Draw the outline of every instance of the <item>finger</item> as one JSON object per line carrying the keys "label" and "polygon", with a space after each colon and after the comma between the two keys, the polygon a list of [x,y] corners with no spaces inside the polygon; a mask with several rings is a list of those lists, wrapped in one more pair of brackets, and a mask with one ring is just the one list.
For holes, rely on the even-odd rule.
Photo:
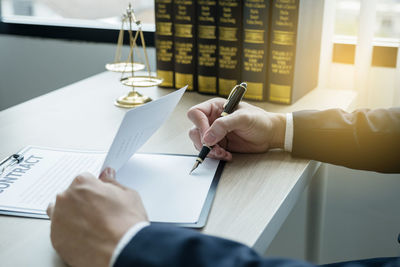
{"label": "finger", "polygon": [[86,172],[85,172],[76,176],[72,182],[69,188],[72,188],[83,185],[84,184],[93,182],[97,180],[93,174]]}
{"label": "finger", "polygon": [[196,127],[194,126],[189,132],[189,136],[193,143],[196,149],[200,151],[202,147],[200,132],[200,130]]}
{"label": "finger", "polygon": [[116,181],[116,173],[114,169],[109,167],[107,167],[107,168],[103,170],[104,171],[100,174],[99,178],[102,182],[114,184],[115,185],[122,188],[126,188]]}
{"label": "finger", "polygon": [[200,130],[200,133],[204,133],[209,127],[209,120],[206,114],[201,111],[202,110],[196,109],[190,109],[188,112],[188,116],[195,126],[197,128]]}
{"label": "finger", "polygon": [[216,144],[222,140],[229,132],[245,127],[248,119],[247,116],[242,115],[237,113],[234,113],[217,119],[204,134],[203,139],[203,143],[207,145],[212,146]]}
{"label": "finger", "polygon": [[49,218],[52,219],[52,217],[54,209],[54,204],[52,201],[48,206],[46,212]]}
{"label": "finger", "polygon": [[201,103],[193,107],[188,111],[187,115],[190,120],[194,123],[196,127],[200,129],[200,133],[203,134],[209,127],[212,122],[218,117],[219,117],[222,111],[225,100],[221,98],[214,98],[207,101]]}
{"label": "finger", "polygon": [[216,159],[228,161],[232,160],[232,155],[231,153],[227,151],[223,148],[218,145],[215,145],[208,155],[208,157]]}

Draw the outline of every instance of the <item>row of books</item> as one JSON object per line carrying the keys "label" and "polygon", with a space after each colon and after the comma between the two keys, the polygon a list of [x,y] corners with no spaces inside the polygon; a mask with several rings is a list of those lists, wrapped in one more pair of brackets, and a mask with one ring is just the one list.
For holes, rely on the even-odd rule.
{"label": "row of books", "polygon": [[245,99],[291,104],[317,85],[324,1],[300,0],[155,0],[157,75],[165,80],[161,86],[180,88],[188,84],[188,89],[202,93],[227,96],[232,88],[241,82],[247,82],[248,88]]}

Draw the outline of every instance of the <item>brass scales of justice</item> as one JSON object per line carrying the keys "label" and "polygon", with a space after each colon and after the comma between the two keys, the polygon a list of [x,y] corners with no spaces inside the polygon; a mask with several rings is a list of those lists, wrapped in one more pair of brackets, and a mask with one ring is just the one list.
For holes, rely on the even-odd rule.
{"label": "brass scales of justice", "polygon": [[[151,71],[148,58],[141,21],[137,20],[131,5],[130,3],[125,14],[122,15],[122,23],[118,38],[118,40],[114,63],[106,64],[106,69],[110,71],[122,73],[120,81],[123,85],[131,87],[132,89],[127,95],[117,98],[114,103],[116,106],[124,108],[133,108],[139,106],[151,101],[150,97],[141,94],[136,91],[134,87],[149,87],[156,86],[162,83],[163,79],[151,75]],[[129,25],[128,31],[130,48],[128,58],[126,61],[121,61],[125,25]],[[134,61],[135,53],[140,59],[140,53],[138,50],[137,41],[140,36],[145,61],[145,65]],[[135,75],[135,72],[147,69],[147,75]],[[137,30],[134,37],[132,27],[135,23]]]}

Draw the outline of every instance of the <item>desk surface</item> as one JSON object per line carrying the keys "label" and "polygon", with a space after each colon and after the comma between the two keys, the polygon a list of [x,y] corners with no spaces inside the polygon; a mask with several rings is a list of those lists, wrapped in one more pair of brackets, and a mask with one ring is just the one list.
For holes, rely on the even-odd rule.
{"label": "desk surface", "polygon": [[[291,158],[290,154],[276,149],[264,154],[234,154],[233,161],[227,163],[221,178],[207,224],[202,232],[209,234],[232,239],[246,244],[261,252],[265,251],[320,164],[304,159]],[[129,89],[119,84],[119,74],[105,72],[0,112],[0,160],[28,145],[33,145],[73,149],[98,150],[107,150],[111,143],[126,110],[113,106],[113,100],[126,93]],[[62,262],[51,246],[49,235],[49,221],[45,220],[0,216],[0,258],[4,266],[63,266]],[[192,154],[197,154],[188,136],[188,131],[192,125],[185,115],[190,107],[212,97],[190,92],[187,92],[170,118],[142,148],[141,152],[158,152]],[[321,89],[316,89],[291,106],[277,105],[269,103],[252,103],[269,111],[278,112],[289,112],[304,109],[316,109],[337,108],[348,109],[357,95],[352,91]],[[169,93],[172,89],[160,89],[155,87],[138,90],[154,99]]]}

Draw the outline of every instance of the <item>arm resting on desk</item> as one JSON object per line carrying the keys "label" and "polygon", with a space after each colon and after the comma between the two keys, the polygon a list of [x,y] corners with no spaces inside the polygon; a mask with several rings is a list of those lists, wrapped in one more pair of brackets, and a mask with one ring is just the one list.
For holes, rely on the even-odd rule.
{"label": "arm resting on desk", "polygon": [[294,133],[293,140],[292,155],[316,160],[357,169],[368,170],[382,172],[400,172],[400,108],[393,108],[389,109],[380,109],[371,111],[365,109],[356,111],[352,113],[347,113],[338,109],[334,109],[323,111],[301,111],[293,113],[293,119]]}
{"label": "arm resting on desk", "polygon": [[[214,267],[219,266],[241,266],[298,267],[310,267],[315,265],[303,261],[278,258],[263,258],[250,248],[239,243],[215,237],[204,235],[192,230],[167,226],[161,226],[151,225],[141,230],[127,245],[117,259],[114,267],[147,266],[172,266],[176,267],[197,266],[210,266]],[[400,258],[375,258],[350,262],[333,264],[328,266],[335,267],[347,267],[356,266],[360,267],[375,266],[397,266],[400,262]]]}
{"label": "arm resting on desk", "polygon": [[176,267],[183,266],[273,266],[314,266],[305,262],[283,259],[266,259],[260,256],[250,248],[242,244],[227,240],[201,234],[195,231],[176,227],[152,225],[139,231],[123,250],[117,259],[114,267],[139,266],[172,266]]}

